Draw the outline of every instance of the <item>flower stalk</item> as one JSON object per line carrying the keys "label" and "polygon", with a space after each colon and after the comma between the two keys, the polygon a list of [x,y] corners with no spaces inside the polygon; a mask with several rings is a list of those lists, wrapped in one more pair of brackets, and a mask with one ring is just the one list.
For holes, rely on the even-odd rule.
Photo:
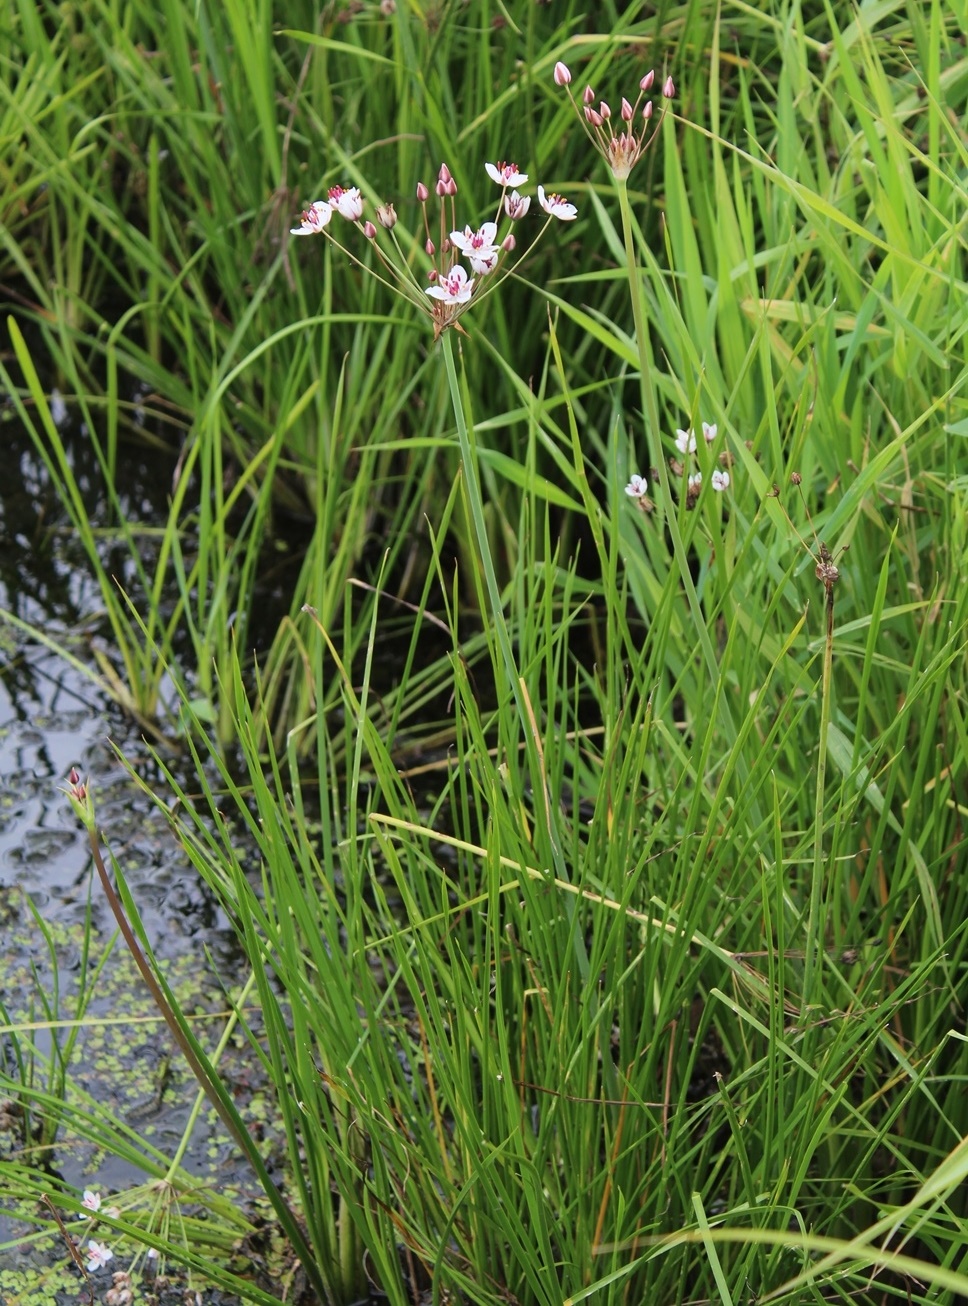
{"label": "flower stalk", "polygon": [[652,99],[646,99],[655,84],[655,73],[651,69],[640,81],[634,105],[623,97],[618,118],[623,126],[614,130],[611,106],[604,100],[597,101],[591,85],[585,88],[580,109],[571,90],[572,74],[561,60],[554,68],[554,81],[566,91],[589,140],[607,164],[615,182],[621,213],[623,237],[638,360],[642,408],[656,453],[655,461],[661,489],[661,503],[656,504],[658,524],[667,521],[677,566],[706,663],[714,681],[718,674],[718,665],[693,582],[675,510],[668,469],[661,447],[661,427],[651,367],[643,291],[637,261],[628,183],[630,172],[656,138],[668,104],[676,94],[672,78],[667,76],[662,85],[663,108],[656,122]]}

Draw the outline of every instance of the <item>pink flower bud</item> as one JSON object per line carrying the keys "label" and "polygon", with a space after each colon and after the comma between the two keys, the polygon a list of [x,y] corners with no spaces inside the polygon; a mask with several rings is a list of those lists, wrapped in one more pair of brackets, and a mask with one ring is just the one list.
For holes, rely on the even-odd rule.
{"label": "pink flower bud", "polygon": [[650,120],[653,114],[653,102],[649,99],[643,108],[642,114],[643,118],[646,122]]}
{"label": "pink flower bud", "polygon": [[621,105],[621,117],[625,122],[629,122],[632,120],[633,112],[631,104],[623,97]]}
{"label": "pink flower bud", "polygon": [[422,182],[418,182],[416,191],[418,202],[425,203],[429,196],[429,192],[426,186]]}
{"label": "pink flower bud", "polygon": [[651,89],[655,79],[655,74],[654,70],[650,70],[640,81],[640,89],[647,94]]}
{"label": "pink flower bud", "polygon": [[368,219],[364,224],[363,232],[367,239],[374,239],[376,235],[376,226]]}
{"label": "pink flower bud", "polygon": [[560,86],[565,86],[570,84],[571,80],[571,72],[563,62],[557,61],[554,70],[554,79],[556,84]]}
{"label": "pink flower bud", "polygon": [[586,106],[593,104],[595,97],[594,92],[590,85],[587,85],[583,93],[583,102]]}
{"label": "pink flower bud", "polygon": [[601,101],[599,108],[599,112],[602,119],[609,119],[611,115],[611,111],[609,106],[605,101]]}
{"label": "pink flower bud", "polygon": [[388,230],[393,228],[397,221],[397,217],[394,206],[390,203],[379,206],[377,210],[377,217],[382,226]]}
{"label": "pink flower bud", "polygon": [[445,193],[449,196],[455,196],[458,192],[457,182],[452,178],[446,183],[446,188]]}
{"label": "pink flower bud", "polygon": [[601,127],[603,121],[601,116],[596,110],[586,107],[584,111],[587,121],[595,127]]}
{"label": "pink flower bud", "polygon": [[504,251],[509,252],[513,251],[516,245],[516,239],[513,233],[509,232],[503,241],[501,247]]}
{"label": "pink flower bud", "polygon": [[438,177],[439,182],[446,184],[451,180],[452,175],[449,169],[445,163],[442,163],[439,170]]}
{"label": "pink flower bud", "polygon": [[450,252],[452,245],[449,238],[445,237],[442,243],[441,250],[442,254],[446,255]]}
{"label": "pink flower bud", "polygon": [[425,251],[428,256],[432,257],[436,254],[436,249],[433,241],[428,238],[425,244]]}
{"label": "pink flower bud", "polygon": [[[428,274],[428,280],[432,283],[436,282],[438,278],[438,274],[436,269],[431,269]],[[428,240],[428,245],[431,244]]]}
{"label": "pink flower bud", "polygon": [[670,74],[663,84],[662,93],[665,98],[670,99],[674,97],[675,93],[675,86],[672,78]]}

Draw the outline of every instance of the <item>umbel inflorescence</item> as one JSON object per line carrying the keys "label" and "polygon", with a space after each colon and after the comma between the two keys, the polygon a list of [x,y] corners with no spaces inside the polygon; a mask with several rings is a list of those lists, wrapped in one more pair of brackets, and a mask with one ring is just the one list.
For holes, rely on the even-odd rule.
{"label": "umbel inflorescence", "polygon": [[[570,88],[572,77],[569,67],[560,61],[555,64],[554,77],[556,84],[565,88],[590,141],[602,156],[617,180],[626,180],[637,162],[655,138],[661,122],[662,113],[655,117],[653,101],[650,95],[655,82],[655,73],[652,69],[640,79],[638,93],[633,103],[623,96],[617,116],[613,116],[611,106],[604,100],[597,101],[593,87],[587,84],[582,94],[582,107],[580,111]],[[670,75],[665,80],[661,88],[664,101],[669,102],[676,93],[673,81]]]}
{"label": "umbel inflorescence", "polygon": [[[485,163],[486,173],[502,189],[492,218],[478,225],[457,226],[457,184],[446,164],[441,164],[434,190],[440,207],[435,223],[428,212],[430,192],[422,182],[417,185],[416,196],[421,208],[423,234],[405,251],[397,236],[397,214],[392,204],[379,204],[374,211],[376,221],[364,217],[366,204],[358,188],[332,187],[325,200],[316,200],[303,212],[299,226],[291,229],[293,236],[324,235],[360,266],[428,314],[433,323],[435,341],[448,327],[459,327],[459,319],[469,307],[498,286],[510,270],[508,262],[518,243],[513,229],[529,212],[532,198],[519,190],[529,179],[514,163]],[[357,228],[374,251],[380,270],[368,266],[334,234],[334,216]],[[568,221],[577,217],[576,207],[559,195],[537,187],[538,203],[546,216],[538,240],[553,219]]]}

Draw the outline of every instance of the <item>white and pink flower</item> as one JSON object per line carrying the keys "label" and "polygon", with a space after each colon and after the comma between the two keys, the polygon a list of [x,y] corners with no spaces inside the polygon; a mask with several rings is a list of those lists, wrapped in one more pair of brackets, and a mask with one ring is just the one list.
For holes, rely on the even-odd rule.
{"label": "white and pink flower", "polygon": [[537,188],[538,201],[544,211],[550,216],[563,221],[573,220],[578,216],[576,207],[559,194],[553,192],[546,194],[543,188],[540,184]]}
{"label": "white and pink flower", "polygon": [[498,184],[504,187],[517,187],[527,182],[529,176],[519,171],[516,163],[507,163],[502,161],[496,164],[485,162],[485,169],[489,177]]}
{"label": "white and pink flower", "polygon": [[531,196],[521,196],[516,189],[512,191],[504,196],[504,210],[509,219],[516,221],[524,217],[530,209]]}
{"label": "white and pink flower", "polygon": [[646,496],[648,487],[648,482],[646,478],[638,474],[631,474],[629,483],[625,487],[625,493],[631,498],[640,500]]}
{"label": "white and pink flower", "polygon": [[466,225],[463,232],[453,231],[450,235],[451,242],[469,262],[474,274],[483,275],[493,271],[498,261],[499,249],[496,243],[497,227],[496,222],[485,222],[477,231]]}
{"label": "white and pink flower", "polygon": [[468,303],[471,297],[474,285],[473,278],[469,280],[463,266],[456,265],[446,273],[441,274],[437,284],[426,289],[426,294],[440,301],[446,305],[458,305]]}
{"label": "white and pink flower", "polygon": [[316,200],[301,215],[300,227],[290,228],[290,234],[302,236],[320,233],[331,220],[333,211],[332,206],[325,201]]}
{"label": "white and pink flower", "polygon": [[358,221],[362,215],[363,205],[362,195],[357,187],[345,188],[338,186],[330,188],[328,195],[330,206],[346,220],[352,222]]}
{"label": "white and pink flower", "polygon": [[695,434],[692,429],[687,430],[677,429],[675,440],[675,445],[680,454],[686,456],[696,452],[697,442]]}
{"label": "white and pink flower", "polygon": [[711,478],[711,482],[714,492],[721,493],[730,485],[730,476],[728,471],[717,469],[713,471]]}
{"label": "white and pink flower", "polygon": [[105,1266],[113,1257],[113,1252],[109,1247],[91,1239],[88,1243],[88,1258],[86,1267],[89,1272],[93,1272]]}

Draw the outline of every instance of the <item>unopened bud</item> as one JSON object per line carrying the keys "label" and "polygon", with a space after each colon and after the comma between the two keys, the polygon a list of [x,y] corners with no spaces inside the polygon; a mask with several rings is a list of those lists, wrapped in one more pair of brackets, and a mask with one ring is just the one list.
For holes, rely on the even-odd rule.
{"label": "unopened bud", "polygon": [[417,200],[422,203],[426,202],[429,196],[429,192],[426,186],[422,182],[418,182],[416,190]]}
{"label": "unopened bud", "polygon": [[432,257],[436,254],[436,249],[433,241],[428,238],[425,244],[425,251],[428,256]]}
{"label": "unopened bud", "polygon": [[593,104],[595,97],[594,92],[590,85],[587,85],[583,93],[583,102],[586,106]]}
{"label": "unopened bud", "polygon": [[554,74],[554,79],[556,84],[560,86],[565,86],[570,84],[571,80],[571,72],[563,62],[559,61],[555,63]]}
{"label": "unopened bud", "polygon": [[377,208],[377,216],[378,220],[383,227],[388,230],[393,228],[397,221],[397,217],[394,206],[390,203],[381,205]]}
{"label": "unopened bud", "polygon": [[629,122],[632,120],[633,112],[631,104],[623,97],[621,105],[621,116],[625,122]]}
{"label": "unopened bud", "polygon": [[586,107],[584,111],[586,119],[591,125],[598,127],[602,126],[603,121],[601,116],[596,110]]}
{"label": "unopened bud", "polygon": [[640,81],[640,89],[647,94],[651,89],[654,83],[655,77],[654,69],[648,72]]}
{"label": "unopened bud", "polygon": [[445,237],[442,243],[441,250],[442,254],[446,255],[450,252],[452,245],[449,238]]}
{"label": "unopened bud", "polygon": [[802,475],[798,472],[793,472],[790,479],[793,485],[798,486],[802,483]]}
{"label": "unopened bud", "polygon": [[611,111],[609,106],[605,101],[601,101],[599,108],[599,112],[603,120],[604,119],[609,119],[611,115]]}
{"label": "unopened bud", "polygon": [[503,241],[501,247],[505,252],[509,252],[513,251],[516,245],[516,239],[513,233],[509,232]]}
{"label": "unopened bud", "polygon": [[428,279],[431,283],[435,282],[438,278],[438,274],[436,269],[431,269],[428,274]]}
{"label": "unopened bud", "polygon": [[670,99],[674,97],[675,93],[675,86],[672,78],[670,74],[666,79],[662,87],[662,93],[665,98]]}
{"label": "unopened bud", "polygon": [[376,237],[376,228],[372,221],[368,220],[364,224],[363,230],[366,238],[371,240]]}
{"label": "unopened bud", "polygon": [[438,181],[445,184],[451,180],[452,175],[449,169],[445,163],[442,163],[439,170],[438,177]]}
{"label": "unopened bud", "polygon": [[645,121],[648,121],[653,116],[653,103],[650,99],[643,107],[642,116]]}

